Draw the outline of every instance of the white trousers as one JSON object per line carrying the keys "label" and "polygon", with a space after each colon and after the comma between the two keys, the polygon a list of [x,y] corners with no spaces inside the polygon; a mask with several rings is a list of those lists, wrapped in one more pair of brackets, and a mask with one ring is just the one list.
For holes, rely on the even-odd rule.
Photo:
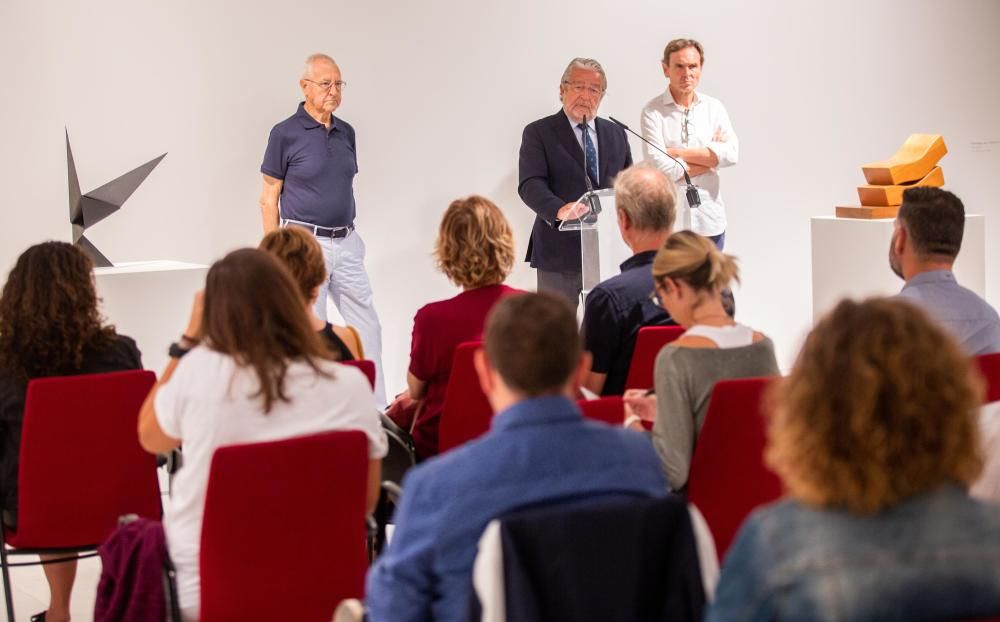
{"label": "white trousers", "polygon": [[347,324],[357,329],[363,344],[365,358],[373,361],[376,367],[375,399],[378,409],[384,409],[387,405],[383,369],[381,360],[382,334],[380,322],[374,306],[373,291],[364,264],[366,247],[358,231],[354,230],[345,237],[336,239],[323,237],[316,238],[322,249],[326,263],[327,279],[321,286],[314,308],[316,314],[322,319],[327,320],[327,298],[337,308]]}

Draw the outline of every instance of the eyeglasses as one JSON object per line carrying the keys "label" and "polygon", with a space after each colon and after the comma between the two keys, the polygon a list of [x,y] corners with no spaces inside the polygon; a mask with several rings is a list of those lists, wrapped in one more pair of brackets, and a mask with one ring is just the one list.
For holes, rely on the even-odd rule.
{"label": "eyeglasses", "polygon": [[605,90],[582,83],[577,83],[563,82],[563,84],[567,85],[570,90],[577,94],[581,94],[587,92],[591,95],[596,97],[603,94]]}
{"label": "eyeglasses", "polygon": [[343,91],[347,84],[346,81],[339,80],[334,82],[326,80],[321,82],[317,82],[309,79],[303,79],[307,82],[317,85],[322,90],[327,92],[335,87],[338,92]]}

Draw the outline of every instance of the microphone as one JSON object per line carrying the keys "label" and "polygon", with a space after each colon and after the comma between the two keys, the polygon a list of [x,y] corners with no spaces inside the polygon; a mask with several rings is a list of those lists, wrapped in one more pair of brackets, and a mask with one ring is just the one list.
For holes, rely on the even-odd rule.
{"label": "microphone", "polygon": [[678,164],[683,172],[685,181],[687,186],[686,191],[686,196],[689,207],[696,208],[701,204],[700,196],[687,171],[683,164],[664,150],[647,139],[629,128],[626,124],[609,115],[609,119],[624,130],[635,136],[656,150],[669,158]]}

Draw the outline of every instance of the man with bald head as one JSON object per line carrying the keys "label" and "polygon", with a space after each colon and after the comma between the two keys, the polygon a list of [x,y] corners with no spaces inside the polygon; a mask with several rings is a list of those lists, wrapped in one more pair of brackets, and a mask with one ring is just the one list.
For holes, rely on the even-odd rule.
{"label": "man with bald head", "polygon": [[354,225],[356,209],[352,180],[358,171],[354,128],[332,113],[340,106],[345,85],[336,61],[324,54],[313,54],[307,58],[299,84],[304,98],[293,115],[274,126],[270,134],[260,170],[263,176],[263,188],[260,200],[263,229],[265,234],[279,227],[290,226],[302,227],[314,234],[324,252],[328,276],[317,292],[315,311],[322,320],[327,318],[327,299],[333,302],[348,325],[355,327],[360,335],[366,358],[374,361],[377,369],[375,392],[378,405],[384,407],[386,402],[381,361],[381,326],[375,310],[371,285],[364,265],[365,245]]}

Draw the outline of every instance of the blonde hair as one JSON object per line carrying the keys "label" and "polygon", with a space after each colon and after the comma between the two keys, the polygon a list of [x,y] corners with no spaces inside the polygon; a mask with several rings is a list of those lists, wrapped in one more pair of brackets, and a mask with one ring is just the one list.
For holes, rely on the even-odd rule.
{"label": "blonde hair", "polygon": [[258,248],[276,257],[292,276],[306,303],[311,300],[313,291],[320,286],[326,277],[325,261],[321,247],[313,235],[304,229],[294,226],[289,226],[269,232],[261,241]]}
{"label": "blonde hair", "polygon": [[722,291],[733,279],[739,284],[739,270],[734,257],[723,253],[708,239],[688,230],[672,234],[667,240],[663,248],[659,250],[653,262],[652,273],[657,283],[668,277],[685,282],[696,291]]}
{"label": "blonde hair", "polygon": [[790,375],[773,386],[768,397],[770,417],[765,461],[778,473],[792,496],[813,506],[843,508],[858,514],[873,514],[949,481],[967,486],[981,472],[982,464],[975,414],[983,395],[982,381],[957,343],[919,309],[905,301],[875,298],[860,302],[844,300],[809,334]]}
{"label": "blonde hair", "polygon": [[434,252],[438,268],[456,285],[469,289],[502,283],[512,269],[514,261],[514,242],[511,227],[501,211],[493,202],[479,195],[474,195],[452,202],[443,216]]}

